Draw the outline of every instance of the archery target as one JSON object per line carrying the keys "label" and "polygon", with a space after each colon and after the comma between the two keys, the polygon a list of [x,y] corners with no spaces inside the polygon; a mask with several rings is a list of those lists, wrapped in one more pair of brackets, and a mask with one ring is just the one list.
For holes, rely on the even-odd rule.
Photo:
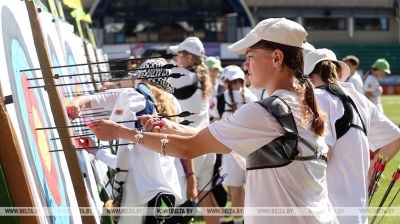
{"label": "archery target", "polygon": [[[39,17],[43,33],[46,38],[46,42],[48,47],[51,60],[53,66],[72,64],[76,63],[74,56],[71,53],[72,51],[67,44],[63,50],[62,44],[62,40],[60,40],[55,21],[50,13],[46,12],[41,12]],[[81,170],[84,176],[84,181],[89,198],[89,202],[94,211],[98,212],[95,216],[97,224],[101,222],[99,218],[103,203],[100,199],[98,192],[96,183],[90,165],[88,168],[87,163],[88,157],[82,152],[77,152]],[[64,105],[66,106],[68,102],[72,100],[74,95],[81,91],[80,85],[72,85],[68,86],[62,86],[58,89],[59,93],[63,95]],[[77,66],[58,69],[54,69],[54,74],[66,75],[79,73],[78,72]],[[59,84],[66,84],[79,82],[82,80],[77,76],[72,77],[63,77],[59,78]],[[81,130],[84,128],[76,128],[74,129],[70,129],[71,135],[84,134],[87,133]],[[77,142],[74,142],[76,147],[81,147],[75,143]],[[69,53],[64,51],[67,50],[71,51]],[[67,123],[71,126],[71,121]],[[65,60],[69,60],[66,64]]]}
{"label": "archery target", "polygon": [[[50,153],[49,150],[59,148],[55,142],[50,140],[54,136],[52,131],[44,130],[36,130],[36,128],[43,127],[54,126],[53,118],[48,106],[47,94],[41,89],[28,89],[27,87],[32,85],[43,85],[43,80],[29,81],[28,78],[40,77],[42,73],[33,71],[27,72],[18,72],[23,69],[38,67],[37,57],[31,33],[31,29],[25,3],[20,1],[15,1],[0,2],[1,24],[1,48],[0,50],[2,59],[0,65],[4,72],[1,76],[1,82],[3,89],[3,96],[12,95],[13,100],[12,104],[7,105],[8,112],[22,149],[22,153],[29,178],[32,182],[31,186],[35,201],[39,207],[48,207],[52,209],[67,207],[77,207],[77,203],[65,159],[64,154],[54,153]],[[81,219],[67,216],[54,215],[49,217],[40,217],[41,222],[46,223],[79,223]]]}
{"label": "archery target", "polygon": [[[74,28],[72,25],[65,22],[57,18],[55,22],[60,39],[61,46],[63,47],[65,60],[68,65],[75,64],[86,64],[87,62],[85,53],[83,47],[83,43],[80,37],[74,34]],[[68,67],[69,71],[69,74],[75,74],[79,73],[80,74],[89,72],[87,65],[82,65],[80,66]],[[88,84],[84,85],[80,85],[80,89],[83,94],[90,92],[93,92],[94,89],[92,84]],[[87,82],[91,80],[89,75],[77,76],[79,82]]]}

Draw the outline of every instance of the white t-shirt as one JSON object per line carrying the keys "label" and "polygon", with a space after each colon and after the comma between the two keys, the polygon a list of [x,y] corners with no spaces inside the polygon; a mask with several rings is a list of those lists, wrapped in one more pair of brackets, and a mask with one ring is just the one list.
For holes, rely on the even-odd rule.
{"label": "white t-shirt", "polygon": [[[222,164],[222,173],[226,173],[227,175],[226,179],[224,180],[224,184],[228,186],[242,186],[245,181],[243,178],[245,177],[245,171],[241,169],[239,162],[233,157],[232,153],[223,155]],[[225,106],[225,110],[222,115],[222,119],[223,119],[233,114],[234,113],[228,110],[233,109],[228,105],[232,104],[231,98],[229,93],[229,89],[224,91]],[[237,105],[237,109],[244,105],[243,95],[241,90],[233,90],[232,92],[233,98]],[[246,87],[244,87],[244,96],[246,100],[246,103],[249,103],[258,101],[257,97]]]}
{"label": "white t-shirt", "polygon": [[348,78],[347,82],[353,83],[354,86],[356,90],[362,94],[364,93],[363,84],[363,83],[362,79],[360,75],[356,70],[355,73],[351,76]]}
{"label": "white t-shirt", "polygon": [[[225,110],[223,114],[222,113],[222,118],[224,118],[232,114],[231,109],[232,111],[232,107],[229,105],[232,105],[232,101],[229,92],[229,90],[225,90],[224,92],[225,106]],[[235,102],[237,105],[237,109],[244,105],[244,102],[241,90],[233,90],[232,92],[233,98]],[[246,87],[244,87],[244,94],[246,102],[246,103],[259,101],[258,100],[257,97]]]}
{"label": "white t-shirt", "polygon": [[[328,134],[326,141],[329,146],[333,147],[331,157],[328,165],[327,172],[328,193],[333,206],[336,207],[368,207],[367,186],[368,169],[370,164],[369,153],[370,148],[374,151],[400,137],[400,130],[389,120],[363,95],[357,91],[351,83],[340,83],[344,90],[354,101],[366,127],[368,136],[358,129],[350,128],[348,132],[339,139],[336,139],[335,121],[343,116],[344,110],[343,105],[339,98],[322,89],[315,89],[317,100],[321,109],[326,112],[329,117],[328,124]],[[357,216],[337,216],[340,223],[368,223],[368,218],[361,213]],[[362,127],[360,119],[354,110],[353,123]]]}
{"label": "white t-shirt", "polygon": [[[183,111],[198,112],[199,114],[194,115],[184,118],[190,121],[196,121],[196,123],[189,124],[189,126],[200,129],[206,127],[209,123],[209,111],[210,107],[209,100],[202,97],[202,91],[199,86],[196,91],[192,96],[187,99],[182,100],[178,99],[180,105]],[[213,169],[215,161],[215,154],[207,154],[199,156],[193,159],[198,185],[198,189],[201,189],[205,186],[212,176]],[[173,73],[177,73],[186,74],[186,76],[181,77],[177,79],[171,78],[168,80],[174,88],[180,88],[191,85],[196,82],[196,74],[192,72],[185,68],[174,68],[170,71]]]}
{"label": "white t-shirt", "polygon": [[[177,201],[176,204],[177,205],[184,203],[187,199],[187,181],[185,172],[182,164],[180,159],[176,157],[174,162],[177,170],[180,184],[181,190],[182,201]],[[168,93],[168,94],[172,100],[172,101],[176,108],[175,109],[176,114],[178,114],[182,112],[182,109],[180,105],[178,99],[177,101],[176,97],[171,94]],[[184,120],[183,118],[177,118],[177,122],[180,122]]]}
{"label": "white t-shirt", "polygon": [[[286,166],[278,168],[251,170],[247,171],[245,207],[308,207],[315,216],[245,216],[245,223],[291,223],[337,223],[336,218],[327,194],[326,177],[326,169],[327,165],[325,162],[314,160],[308,161],[294,161]],[[253,152],[283,134],[283,129],[274,117],[261,106],[256,103],[247,103],[231,116],[210,125],[209,129],[211,133],[216,139],[229,148],[244,157],[246,157]],[[286,101],[292,109],[299,133],[307,141],[313,143],[321,153],[326,154],[328,149],[323,137],[319,137],[299,123],[302,116],[301,108],[298,97],[292,92],[285,90],[278,90],[273,93]],[[300,155],[305,156],[310,156],[314,153],[299,141],[299,147]]]}
{"label": "white t-shirt", "polygon": [[[177,166],[175,166],[175,158],[168,156],[162,156],[158,153],[152,151],[140,145],[119,146],[122,148],[128,148],[130,151],[129,157],[131,165],[127,177],[127,182],[125,190],[125,198],[123,201],[123,206],[136,206],[145,204],[160,192],[169,192],[175,195],[178,203],[182,201],[182,196],[181,187],[179,181],[179,176],[183,174],[177,172]],[[113,111],[110,119],[114,121],[136,120],[136,112],[143,110],[146,104],[144,96],[132,88],[127,88],[120,91],[119,95],[115,101],[115,94],[99,94],[91,96],[92,106],[96,105],[100,107],[104,107],[115,102]],[[132,129],[134,126],[134,122],[122,124]],[[116,113],[117,110],[123,110],[122,114]],[[124,140],[121,140],[120,143],[128,143]],[[131,191],[130,188],[135,188],[135,191]],[[109,159],[104,160],[108,161]]]}
{"label": "white t-shirt", "polygon": [[268,97],[268,91],[267,93],[266,89],[258,88],[256,88],[250,85],[248,88],[257,98],[259,100],[260,100],[264,99]]}
{"label": "white t-shirt", "polygon": [[381,96],[383,91],[381,86],[380,85],[377,77],[371,74],[366,78],[363,89],[364,89],[364,93],[367,92],[371,92],[372,94],[372,96],[368,99],[377,106],[380,112],[381,111],[383,114],[383,108],[381,102]]}
{"label": "white t-shirt", "polygon": [[[125,90],[125,88],[122,88],[118,89],[113,89],[107,90],[104,92],[97,93],[88,96],[90,100],[91,104],[91,108],[105,108],[101,111],[106,111],[111,113],[113,111],[115,103],[121,91]],[[95,111],[98,112],[100,112],[99,111]]]}
{"label": "white t-shirt", "polygon": [[[190,121],[198,121],[189,125],[189,126],[197,128],[203,128],[209,124],[209,103],[208,99],[204,99],[202,95],[202,90],[198,88],[193,95],[187,99],[181,100],[178,99],[183,111],[198,112],[199,114],[194,115],[184,118]],[[168,80],[174,88],[181,88],[190,85],[194,83],[196,79],[196,74],[184,68],[173,68],[170,72],[175,73],[188,74],[184,76],[177,79],[171,78]]]}

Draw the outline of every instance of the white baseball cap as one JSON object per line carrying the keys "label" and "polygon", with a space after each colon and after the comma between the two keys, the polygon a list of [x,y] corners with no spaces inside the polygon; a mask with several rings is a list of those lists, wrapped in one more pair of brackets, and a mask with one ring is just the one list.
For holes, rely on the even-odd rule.
{"label": "white baseball cap", "polygon": [[172,52],[177,53],[180,51],[186,51],[195,55],[200,56],[204,56],[205,54],[204,46],[203,45],[200,39],[196,37],[189,37],[179,44],[180,45],[170,46],[169,48]]}
{"label": "white baseball cap", "polygon": [[318,49],[311,51],[305,55],[304,64],[304,74],[308,76],[309,76],[319,62],[326,60],[334,61],[336,62],[340,65],[342,77],[341,77],[340,81],[343,81],[347,79],[350,74],[350,69],[348,65],[342,61],[338,60],[334,52],[328,49],[324,48],[320,49]]}
{"label": "white baseball cap", "polygon": [[304,43],[306,43],[307,32],[305,31],[304,27],[297,23],[293,21],[282,18],[270,18],[262,21],[257,24],[244,38],[229,46],[228,45],[228,49],[237,52],[241,53],[245,53],[246,49],[250,47],[255,44],[261,40],[265,40],[282,44],[297,47],[302,48]]}
{"label": "white baseball cap", "polygon": [[238,66],[234,65],[230,65],[228,66],[227,66],[223,69],[222,76],[225,79],[231,81],[238,79],[240,79],[245,80],[245,76],[244,71]]}
{"label": "white baseball cap", "polygon": [[303,44],[302,49],[303,47],[304,56],[308,53],[316,49],[313,45],[308,42],[307,42]]}

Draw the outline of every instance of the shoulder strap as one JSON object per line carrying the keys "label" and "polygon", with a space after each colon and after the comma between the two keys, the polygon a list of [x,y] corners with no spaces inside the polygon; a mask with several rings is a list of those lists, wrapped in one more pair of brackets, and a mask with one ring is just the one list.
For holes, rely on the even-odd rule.
{"label": "shoulder strap", "polygon": [[367,134],[367,132],[366,127],[360,113],[357,108],[357,107],[352,99],[349,96],[349,100],[355,110],[359,117],[362,125],[362,129],[360,129],[361,127],[357,125],[352,125],[352,127],[357,128],[364,132],[366,136]]}
{"label": "shoulder strap", "polygon": [[218,83],[217,90],[217,96],[223,94],[224,94],[225,88],[223,85],[219,84]]}
{"label": "shoulder strap", "polygon": [[[146,101],[146,105],[144,109],[143,110],[136,113],[137,116],[139,116],[147,114],[152,114],[156,105],[151,92],[149,88],[146,84],[142,83],[141,83],[137,86],[136,90],[144,96]],[[142,128],[140,122],[138,121],[135,122],[135,126],[137,129],[141,129]]]}
{"label": "shoulder strap", "polygon": [[266,90],[264,89],[262,89],[262,92],[260,98],[261,96],[260,100],[262,100],[264,96]]}
{"label": "shoulder strap", "polygon": [[[273,168],[285,166],[292,162],[294,160],[317,160],[321,159],[327,162],[326,156],[321,154],[314,146],[299,136],[297,128],[290,106],[282,99],[277,96],[272,96],[257,102],[260,105],[274,116],[285,131],[284,135],[277,138],[253,152],[247,157],[246,169],[250,170],[268,168]],[[299,153],[298,148],[298,141],[303,143],[315,153],[311,156],[298,156]]]}
{"label": "shoulder strap", "polygon": [[[319,88],[323,89],[336,96],[340,99],[344,107],[344,113],[342,117],[335,122],[335,126],[337,139],[338,139],[342,136],[347,133],[348,130],[352,127],[358,129],[362,131],[367,135],[367,131],[360,113],[359,112],[356,105],[355,104],[351,97],[346,94],[339,85],[332,83],[328,83],[330,84],[323,86],[317,88]],[[354,112],[352,109],[353,107],[357,114],[360,119],[362,126],[362,127],[353,123]]]}
{"label": "shoulder strap", "polygon": [[216,95],[217,101],[217,110],[220,117],[221,119],[223,112],[224,114],[225,108],[225,98],[224,94],[225,88],[224,86],[219,84],[217,90],[217,97]]}
{"label": "shoulder strap", "polygon": [[189,98],[193,96],[196,91],[200,88],[199,85],[199,81],[196,74],[194,72],[195,80],[192,84],[179,88],[175,88],[173,94],[178,100],[184,100]]}
{"label": "shoulder strap", "polygon": [[294,133],[297,135],[298,133],[297,127],[294,120],[290,106],[282,99],[277,96],[272,96],[257,102],[260,105],[273,115],[277,120],[280,125],[284,128],[285,132]]}
{"label": "shoulder strap", "polygon": [[[298,134],[297,126],[294,119],[291,109],[287,102],[280,98],[276,96],[272,97],[277,98],[283,103],[284,103],[284,107],[282,107],[283,105],[279,103],[274,103],[267,105],[267,108],[263,106],[265,108],[276,118],[285,131],[285,135],[293,135],[308,148],[312,151],[314,152],[314,156],[318,154],[318,151],[315,146],[314,146],[303,138]],[[295,159],[298,160],[307,160],[306,157],[300,157],[296,156]]]}

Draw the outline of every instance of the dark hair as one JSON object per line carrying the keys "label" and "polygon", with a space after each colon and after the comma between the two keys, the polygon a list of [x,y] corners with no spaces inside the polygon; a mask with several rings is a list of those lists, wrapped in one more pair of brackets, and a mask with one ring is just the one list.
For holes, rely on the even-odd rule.
{"label": "dark hair", "polygon": [[326,83],[337,83],[338,81],[338,70],[340,67],[334,62],[327,60],[325,60],[318,63],[317,64],[311,74],[316,74],[320,76],[322,81]]}
{"label": "dark hair", "polygon": [[303,52],[302,48],[280,44],[279,43],[263,40],[262,40],[249,48],[254,49],[261,49],[274,50],[278,49],[282,51],[284,55],[283,62],[288,67],[293,70],[294,80],[294,87],[297,94],[300,99],[301,99],[303,107],[303,117],[302,122],[310,126],[314,133],[320,136],[324,135],[325,129],[325,117],[324,113],[320,110],[315,97],[314,92],[313,86],[309,79],[305,76],[303,72],[304,64]]}
{"label": "dark hair", "polygon": [[352,65],[354,66],[358,66],[358,62],[354,59],[350,58],[348,58],[344,60],[344,62],[348,62]]}

